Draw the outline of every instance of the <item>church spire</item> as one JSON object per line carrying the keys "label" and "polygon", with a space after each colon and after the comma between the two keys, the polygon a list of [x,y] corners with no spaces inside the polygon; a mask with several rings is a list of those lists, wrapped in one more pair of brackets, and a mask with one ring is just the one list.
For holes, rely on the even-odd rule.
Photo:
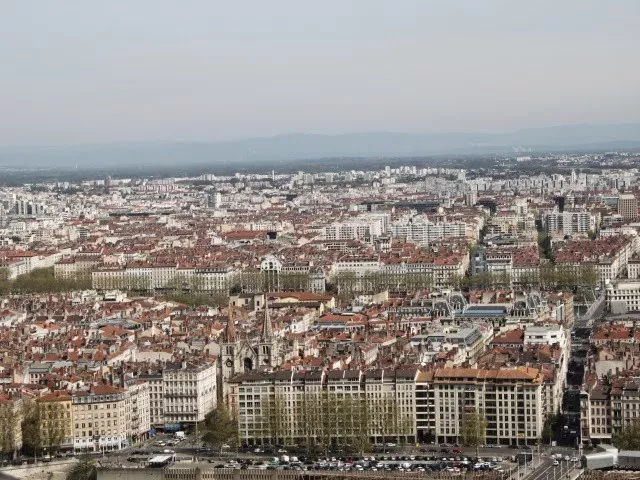
{"label": "church spire", "polygon": [[267,295],[265,293],[265,306],[264,319],[261,337],[261,339],[263,342],[272,340],[273,334],[271,322],[269,311]]}
{"label": "church spire", "polygon": [[227,343],[234,343],[236,340],[236,334],[235,325],[233,317],[232,305],[229,302],[228,311],[228,317],[227,324],[225,330],[225,339]]}

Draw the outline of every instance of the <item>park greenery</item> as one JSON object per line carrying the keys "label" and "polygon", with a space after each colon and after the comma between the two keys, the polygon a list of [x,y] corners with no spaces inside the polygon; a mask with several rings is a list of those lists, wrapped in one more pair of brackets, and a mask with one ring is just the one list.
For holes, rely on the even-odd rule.
{"label": "park greenery", "polygon": [[52,293],[66,292],[87,289],[91,288],[91,278],[87,276],[71,279],[55,278],[53,266],[48,268],[37,268],[28,273],[18,276],[14,279],[8,279],[8,273],[6,269],[0,269],[0,295],[15,294]]}

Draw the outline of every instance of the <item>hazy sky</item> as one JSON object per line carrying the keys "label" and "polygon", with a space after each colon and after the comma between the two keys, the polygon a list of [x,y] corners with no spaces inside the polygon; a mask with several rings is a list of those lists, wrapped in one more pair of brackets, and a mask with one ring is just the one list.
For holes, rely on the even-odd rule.
{"label": "hazy sky", "polygon": [[577,123],[620,123],[640,121],[640,1],[414,0],[255,0],[173,0],[59,0],[53,1],[1,0],[0,9],[0,145],[74,144],[92,142],[215,140],[298,132],[331,133],[374,131],[503,131],[525,127]]}

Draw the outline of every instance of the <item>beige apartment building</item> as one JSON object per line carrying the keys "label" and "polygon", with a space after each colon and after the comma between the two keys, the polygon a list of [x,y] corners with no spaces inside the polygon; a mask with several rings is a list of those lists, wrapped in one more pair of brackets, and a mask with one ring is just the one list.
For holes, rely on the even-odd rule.
{"label": "beige apartment building", "polygon": [[238,375],[233,379],[230,398],[232,410],[238,414],[240,441],[249,444],[294,444],[315,443],[323,445],[351,445],[355,447],[364,442],[376,443],[387,441],[414,442],[416,437],[415,418],[415,380],[418,372],[416,368],[393,370],[375,370],[364,372],[357,370],[347,370],[295,372],[285,371],[270,373],[250,373]]}
{"label": "beige apartment building", "polygon": [[518,367],[511,369],[487,369],[443,368],[419,377],[417,391],[423,395],[417,407],[419,417],[424,425],[425,419],[431,415],[434,420],[426,424],[432,431],[438,442],[461,443],[461,430],[465,413],[479,412],[486,420],[486,443],[500,445],[522,445],[535,444],[541,437],[544,419],[544,407],[542,399],[542,388],[543,378],[539,369],[524,367]]}
{"label": "beige apartment building", "polygon": [[129,428],[126,419],[127,401],[126,390],[107,385],[91,386],[89,391],[77,391],[72,393],[72,404],[74,427],[74,450],[104,451],[120,449],[128,445]]}
{"label": "beige apartment building", "polygon": [[[479,369],[445,368],[422,372],[415,368],[362,371],[347,370],[298,372],[254,373],[239,375],[233,379],[232,400],[238,415],[241,441],[251,444],[271,443],[300,444],[312,437],[325,438],[324,443],[352,443],[357,436],[365,436],[371,443],[428,441],[461,443],[461,428],[466,412],[478,412],[487,420],[486,444],[525,445],[535,444],[541,437],[545,413],[542,395],[544,378],[541,371],[535,368],[519,367],[503,369]],[[334,429],[333,433],[327,433],[326,429]]]}

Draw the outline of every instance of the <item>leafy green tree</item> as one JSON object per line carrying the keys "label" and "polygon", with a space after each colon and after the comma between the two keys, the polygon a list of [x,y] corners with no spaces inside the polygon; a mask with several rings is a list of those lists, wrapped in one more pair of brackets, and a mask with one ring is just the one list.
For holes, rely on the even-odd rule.
{"label": "leafy green tree", "polygon": [[461,442],[464,447],[475,447],[477,457],[479,454],[479,447],[485,443],[487,422],[483,415],[475,411],[473,412],[466,412],[463,414],[461,428]]}
{"label": "leafy green tree", "polygon": [[0,286],[0,288],[5,288],[7,292],[18,294],[41,293],[51,293],[90,289],[91,285],[90,275],[83,275],[70,279],[55,278],[53,266],[49,268],[41,268],[35,269],[26,274],[20,275],[13,280],[8,280],[0,281],[0,284],[4,282],[4,286]]}
{"label": "leafy green tree", "polygon": [[38,404],[36,405],[37,420],[43,445],[51,453],[57,452],[65,437],[65,429],[66,425],[65,416],[65,410],[62,404],[48,402],[50,403]]}
{"label": "leafy green tree", "polygon": [[66,476],[66,480],[97,480],[97,467],[95,462],[92,457],[87,452],[78,457],[78,461],[71,469]]}
{"label": "leafy green tree", "polygon": [[201,437],[204,442],[214,447],[221,448],[223,444],[227,443],[232,444],[236,444],[238,439],[238,424],[236,419],[232,418],[229,412],[224,405],[220,403],[217,407],[206,415],[203,428],[205,432]]}
{"label": "leafy green tree", "polygon": [[205,305],[219,307],[229,305],[228,296],[221,294],[190,293],[170,293],[172,292],[162,295],[167,300],[172,301],[194,307]]}
{"label": "leafy green tree", "polygon": [[12,458],[16,456],[17,452],[17,437],[19,433],[19,415],[18,408],[12,404],[5,404],[0,410],[0,450],[5,458]]}
{"label": "leafy green tree", "polygon": [[622,430],[622,431],[613,435],[612,440],[613,444],[618,448],[622,450],[640,450],[640,421],[636,421],[626,426]]}
{"label": "leafy green tree", "polygon": [[556,427],[557,423],[557,415],[553,414],[548,416],[545,420],[542,432],[541,438],[543,443],[549,443],[553,440]]}
{"label": "leafy green tree", "polygon": [[22,418],[21,425],[23,445],[23,451],[27,452],[32,455],[38,455],[44,446],[43,437],[41,434],[40,417],[38,406],[35,402],[30,400],[22,404]]}

